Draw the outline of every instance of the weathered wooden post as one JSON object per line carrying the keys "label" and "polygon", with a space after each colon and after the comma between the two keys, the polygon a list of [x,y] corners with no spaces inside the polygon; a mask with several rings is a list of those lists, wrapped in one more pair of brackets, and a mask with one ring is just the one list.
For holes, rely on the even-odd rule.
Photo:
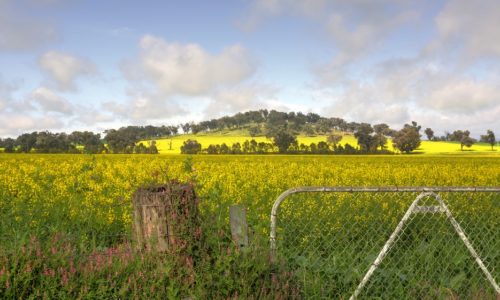
{"label": "weathered wooden post", "polygon": [[138,251],[145,249],[149,251],[153,250],[162,252],[185,248],[189,242],[201,234],[201,230],[199,226],[198,209],[198,199],[195,194],[193,187],[189,184],[182,184],[176,181],[172,181],[164,185],[141,188],[134,193],[133,198],[134,217],[133,232]]}
{"label": "weathered wooden post", "polygon": [[232,240],[241,248],[248,247],[248,227],[246,219],[246,209],[242,206],[238,205],[234,205],[229,208],[230,216],[230,221]]}

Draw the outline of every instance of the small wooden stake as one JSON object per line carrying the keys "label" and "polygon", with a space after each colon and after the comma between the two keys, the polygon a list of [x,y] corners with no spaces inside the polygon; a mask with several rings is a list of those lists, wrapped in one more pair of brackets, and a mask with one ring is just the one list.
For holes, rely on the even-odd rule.
{"label": "small wooden stake", "polygon": [[230,222],[232,238],[235,243],[241,248],[248,246],[248,227],[246,219],[246,209],[242,206],[238,205],[234,205],[229,208],[230,216]]}

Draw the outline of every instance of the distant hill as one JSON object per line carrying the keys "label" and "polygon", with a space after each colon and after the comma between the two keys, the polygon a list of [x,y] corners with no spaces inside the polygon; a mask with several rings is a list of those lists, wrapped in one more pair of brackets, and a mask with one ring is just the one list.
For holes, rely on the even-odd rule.
{"label": "distant hill", "polygon": [[[189,139],[198,141],[189,145],[199,152],[189,152],[185,153],[281,153],[328,154],[332,152],[339,154],[389,154],[394,150],[391,140],[397,141],[402,152],[435,153],[495,153],[487,143],[479,143],[469,136],[470,132],[463,128],[437,137],[431,128],[424,128],[414,120],[400,128],[392,128],[384,123],[374,124],[350,122],[338,117],[324,117],[314,113],[289,112],[261,109],[194,123],[190,122],[177,125],[147,126],[128,126],[104,131],[105,137],[98,133],[75,131],[71,133],[55,133],[47,131],[24,133],[16,138],[0,139],[0,149],[5,152],[44,153],[137,153],[141,154],[168,153],[179,153],[184,142]],[[253,139],[262,145],[254,145],[251,152],[247,143],[244,151],[238,151],[245,141]],[[492,141],[495,145],[495,137],[493,131],[488,131],[487,135],[481,136],[481,141]],[[414,149],[418,144],[419,136],[426,136],[428,141],[422,141],[420,149]],[[271,137],[285,137],[274,144]],[[339,136],[343,137],[339,143],[335,143]],[[231,148],[234,144],[234,149],[228,152],[226,147]],[[219,151],[218,145],[227,150]],[[342,146],[335,150],[336,145]]]}

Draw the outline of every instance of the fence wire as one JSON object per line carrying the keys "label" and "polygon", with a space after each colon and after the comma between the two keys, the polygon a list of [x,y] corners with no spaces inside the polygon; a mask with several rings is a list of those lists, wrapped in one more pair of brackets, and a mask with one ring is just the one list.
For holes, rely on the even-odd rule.
{"label": "fence wire", "polygon": [[[287,191],[277,201],[272,211],[271,246],[275,261],[283,262],[293,273],[304,298],[313,299],[329,298],[342,299],[495,299],[500,296],[498,285],[500,274],[500,188],[419,188],[385,189],[304,188]],[[302,193],[327,191],[331,193]]]}

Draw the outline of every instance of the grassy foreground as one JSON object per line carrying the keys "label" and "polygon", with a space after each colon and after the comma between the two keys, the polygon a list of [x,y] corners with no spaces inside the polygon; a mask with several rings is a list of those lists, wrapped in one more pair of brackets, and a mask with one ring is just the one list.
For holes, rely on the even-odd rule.
{"label": "grassy foreground", "polygon": [[[163,156],[139,155],[56,155],[0,154],[0,298],[136,298],[143,297],[174,298],[193,297],[197,299],[214,298],[286,298],[333,295],[356,282],[358,274],[342,285],[332,287],[336,292],[322,294],[320,281],[304,281],[301,275],[308,274],[290,267],[312,259],[295,253],[285,256],[281,267],[271,266],[267,258],[270,208],[277,196],[288,188],[307,185],[356,186],[498,186],[500,181],[500,159],[496,156],[417,156],[197,156],[190,158],[180,155]],[[130,251],[131,211],[131,195],[141,185],[168,179],[194,180],[200,197],[205,239],[200,249],[186,253],[180,262],[171,255],[136,254]],[[369,237],[362,229],[377,226],[394,227],[407,202],[394,198],[390,206],[381,206],[381,202],[357,202],[356,206],[339,204],[342,210],[323,211],[321,204],[287,211],[299,224],[312,218],[321,223],[358,211],[364,212],[355,227],[344,229],[351,234],[346,237],[354,246]],[[487,217],[500,214],[499,198],[464,206],[468,222],[484,220],[475,237],[488,237],[489,246],[496,250],[500,240],[498,219]],[[238,202],[248,207],[248,220],[253,232],[253,245],[251,251],[240,251],[231,244],[228,221],[228,206]],[[461,273],[454,273],[457,279],[447,285],[445,271],[430,280],[448,287],[451,295],[464,294],[464,287],[470,286]],[[352,271],[352,266],[341,264],[337,268],[344,279]],[[409,256],[405,266],[418,266],[418,256]],[[499,257],[490,262],[498,279]],[[314,212],[341,213],[322,217]],[[345,252],[359,255],[360,251],[353,248]],[[485,298],[482,290],[477,290],[475,296]],[[424,256],[432,263],[432,256]]]}

